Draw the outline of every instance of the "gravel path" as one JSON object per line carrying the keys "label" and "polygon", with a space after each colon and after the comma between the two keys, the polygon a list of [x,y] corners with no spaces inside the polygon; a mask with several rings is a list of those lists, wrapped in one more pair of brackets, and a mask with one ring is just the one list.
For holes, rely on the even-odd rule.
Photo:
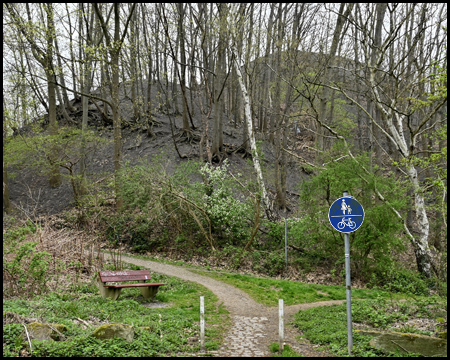
{"label": "gravel path", "polygon": [[[194,273],[182,267],[146,260],[138,259],[122,255],[122,261],[144,267],[154,272],[176,277],[201,284],[213,292],[219,299],[230,313],[232,320],[232,326],[225,338],[224,342],[218,351],[212,352],[218,356],[226,357],[241,356],[252,357],[271,356],[269,345],[274,342],[278,342],[278,307],[268,307],[255,302],[248,294],[237,288],[212,278]],[[305,356],[326,357],[331,355],[316,351],[308,342],[300,342],[295,337],[302,334],[289,324],[296,312],[313,307],[327,305],[340,304],[344,301],[325,301],[313,303],[285,306],[285,341],[291,348]],[[108,254],[104,254],[106,258],[110,258]]]}

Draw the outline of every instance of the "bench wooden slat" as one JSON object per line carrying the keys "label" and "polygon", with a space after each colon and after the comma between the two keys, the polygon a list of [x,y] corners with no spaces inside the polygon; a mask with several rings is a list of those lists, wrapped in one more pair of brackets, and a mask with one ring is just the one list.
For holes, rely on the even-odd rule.
{"label": "bench wooden slat", "polygon": [[109,285],[104,285],[105,287],[118,288],[137,287],[145,287],[162,286],[166,284],[160,283],[139,283],[137,284],[127,284]]}
{"label": "bench wooden slat", "polygon": [[108,282],[119,281],[117,282],[124,281],[133,281],[150,280],[151,278],[152,277],[148,275],[144,276],[126,275],[128,276],[101,276],[101,281],[104,282]]}
{"label": "bench wooden slat", "polygon": [[150,274],[148,270],[136,270],[134,271],[120,271],[116,272],[108,271],[99,271],[99,275],[102,282],[125,281],[133,281],[150,280],[151,278]]}

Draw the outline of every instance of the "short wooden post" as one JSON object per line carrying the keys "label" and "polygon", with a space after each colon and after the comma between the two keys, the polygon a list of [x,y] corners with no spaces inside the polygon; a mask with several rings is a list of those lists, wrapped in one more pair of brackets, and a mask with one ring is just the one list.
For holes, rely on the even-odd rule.
{"label": "short wooden post", "polygon": [[201,296],[200,299],[200,341],[201,351],[205,351],[205,321],[204,317],[205,313],[204,308],[204,296]]}
{"label": "short wooden post", "polygon": [[279,299],[279,352],[282,353],[284,349],[284,312],[283,299]]}

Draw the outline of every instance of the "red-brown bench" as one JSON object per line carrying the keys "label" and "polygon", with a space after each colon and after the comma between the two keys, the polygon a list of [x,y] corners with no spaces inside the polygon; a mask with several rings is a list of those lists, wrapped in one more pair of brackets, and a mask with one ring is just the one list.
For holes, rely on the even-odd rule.
{"label": "red-brown bench", "polygon": [[[163,283],[147,283],[151,278],[149,270],[124,270],[122,271],[98,271],[99,278],[98,287],[103,298],[111,298],[115,301],[119,296],[122,288],[139,287],[141,292],[145,299],[152,299],[157,293],[159,286],[163,286]],[[139,281],[139,283],[129,284],[113,284],[107,285],[108,282],[123,282],[125,281]]]}

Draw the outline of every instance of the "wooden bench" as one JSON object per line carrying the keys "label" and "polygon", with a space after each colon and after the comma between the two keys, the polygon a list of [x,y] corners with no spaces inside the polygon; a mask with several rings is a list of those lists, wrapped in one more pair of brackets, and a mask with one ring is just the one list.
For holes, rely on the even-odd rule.
{"label": "wooden bench", "polygon": [[[163,286],[163,283],[145,283],[151,279],[150,272],[147,270],[124,270],[122,271],[99,271],[98,285],[101,294],[104,299],[109,298],[116,300],[119,296],[122,288],[139,287],[141,292],[145,299],[152,299],[157,293],[159,286]],[[115,284],[107,285],[106,282],[123,282],[125,281],[139,281],[139,283],[129,284]]]}

